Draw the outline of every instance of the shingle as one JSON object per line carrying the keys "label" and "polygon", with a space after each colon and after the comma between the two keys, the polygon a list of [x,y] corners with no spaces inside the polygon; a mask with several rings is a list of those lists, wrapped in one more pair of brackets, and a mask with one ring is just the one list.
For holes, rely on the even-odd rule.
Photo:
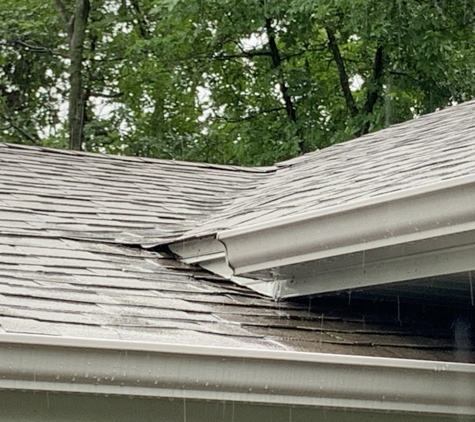
{"label": "shingle", "polygon": [[6,332],[13,333],[43,334],[44,335],[60,335],[60,332],[55,328],[53,324],[49,323],[40,322],[32,319],[24,318],[16,318],[0,315],[0,325]]}
{"label": "shingle", "polygon": [[[219,282],[201,269],[181,264],[179,268],[152,251],[144,250],[140,245],[166,244],[181,237],[215,233],[217,229],[234,227],[328,206],[475,172],[474,102],[407,123],[271,167],[254,169],[138,158],[125,158],[0,144],[0,332],[9,332],[96,338],[113,338],[182,344],[195,344],[416,358],[457,359],[449,326],[434,332],[422,326],[399,326],[391,318],[376,322],[357,314],[342,301],[331,307],[322,298],[320,307],[300,302],[274,302],[223,280]],[[440,125],[438,131],[430,129],[435,121]]]}
{"label": "shingle", "polygon": [[224,229],[262,222],[274,218],[319,209],[368,197],[372,197],[475,173],[475,119],[473,115],[475,108],[475,100],[404,123],[319,151],[276,165],[279,169],[260,184],[257,188],[238,198],[229,206],[201,225],[185,234],[184,238],[205,235]]}

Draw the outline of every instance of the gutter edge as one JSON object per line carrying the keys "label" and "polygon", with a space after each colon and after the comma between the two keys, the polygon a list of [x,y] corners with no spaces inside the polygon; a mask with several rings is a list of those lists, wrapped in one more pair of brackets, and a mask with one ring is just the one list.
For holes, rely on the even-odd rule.
{"label": "gutter edge", "polygon": [[298,405],[311,407],[385,411],[401,413],[444,415],[475,415],[475,365],[459,363],[423,361],[282,351],[242,349],[172,344],[165,344],[112,340],[53,337],[36,335],[0,334],[0,390],[45,391],[81,394],[118,395],[246,402],[274,405]]}

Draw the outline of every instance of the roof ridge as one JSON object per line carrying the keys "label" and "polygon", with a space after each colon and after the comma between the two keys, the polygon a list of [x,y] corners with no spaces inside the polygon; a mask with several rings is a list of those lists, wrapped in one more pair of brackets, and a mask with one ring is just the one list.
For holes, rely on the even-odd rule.
{"label": "roof ridge", "polygon": [[48,153],[84,157],[94,157],[99,159],[114,160],[120,160],[132,162],[137,161],[147,163],[155,163],[165,165],[176,165],[207,168],[247,172],[256,173],[264,173],[276,171],[276,166],[242,166],[227,164],[221,164],[201,162],[149,157],[133,156],[95,152],[83,151],[76,151],[72,150],[41,146],[36,146],[3,142],[0,142],[0,147],[5,147],[11,149],[19,149],[40,151]]}

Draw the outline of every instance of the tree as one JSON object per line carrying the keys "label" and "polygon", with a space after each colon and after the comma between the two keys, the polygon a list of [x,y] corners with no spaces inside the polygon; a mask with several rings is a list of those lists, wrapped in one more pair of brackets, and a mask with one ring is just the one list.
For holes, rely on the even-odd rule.
{"label": "tree", "polygon": [[62,56],[64,52],[56,49],[59,43],[59,27],[54,16],[50,12],[50,6],[41,1],[19,2],[12,0],[6,0],[0,4],[0,115],[3,140],[11,142],[20,142],[42,145],[45,134],[43,128],[57,126],[60,100],[63,95],[63,79],[64,65]]}
{"label": "tree", "polygon": [[82,72],[83,70],[83,51],[90,6],[89,0],[76,0],[74,11],[70,14],[61,0],[56,0],[56,5],[64,25],[68,40],[69,50],[69,107],[68,111],[69,131],[69,148],[73,150],[80,150],[83,140],[84,114],[85,112],[84,101],[85,103]]}
{"label": "tree", "polygon": [[[61,114],[69,88],[82,77],[82,88],[69,98],[78,102],[69,106],[70,119],[84,122],[83,139],[75,133],[75,148],[82,143],[87,150],[203,161],[263,165],[346,140],[475,96],[475,77],[473,73],[475,5],[464,0],[391,0],[383,5],[375,0],[215,0],[206,2],[193,0],[91,0],[89,15],[87,0],[64,1],[63,23],[54,7],[39,1],[8,0],[0,6],[1,111],[4,137],[11,141],[61,146],[65,144],[67,122]],[[63,25],[76,14],[84,18],[74,49]],[[68,59],[74,50],[77,54],[73,81],[73,59],[68,69]]]}

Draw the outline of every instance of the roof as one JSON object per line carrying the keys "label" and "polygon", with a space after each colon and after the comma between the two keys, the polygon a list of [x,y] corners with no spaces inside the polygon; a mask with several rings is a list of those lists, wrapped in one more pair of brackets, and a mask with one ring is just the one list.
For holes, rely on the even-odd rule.
{"label": "roof", "polygon": [[[100,409],[111,395],[121,401],[152,396],[163,411],[163,399],[178,399],[170,412],[181,415],[211,401],[224,405],[228,402],[236,403],[250,407],[247,413],[264,408],[279,411],[284,404],[314,418],[327,410],[369,412],[376,417],[388,413],[402,421],[409,415],[470,420],[475,414],[473,388],[475,384],[474,307],[453,299],[474,295],[470,269],[473,261],[473,137],[469,134],[475,102],[353,141],[267,168],[243,168],[102,155],[0,144],[0,398],[8,404],[8,414],[17,415],[20,407],[36,414],[49,414],[49,392],[58,403],[71,393],[81,409],[89,409],[92,396]],[[405,209],[426,218],[429,224],[439,222],[444,236],[408,241],[363,253],[363,266],[359,254],[334,255],[317,261],[323,271],[316,274],[313,260],[297,267],[307,279],[295,281],[307,286],[320,279],[327,265],[337,266],[336,281],[355,278],[346,260],[354,260],[363,278],[371,273],[380,291],[359,289],[282,301],[267,297],[232,282],[234,275],[219,276],[234,263],[232,241],[235,234],[249,234],[259,248],[246,251],[252,255],[272,248],[255,234],[268,229],[271,241],[286,249],[295,233],[286,229],[299,226],[296,247],[314,237],[313,218],[351,217],[329,226],[330,241],[344,230],[354,237],[361,226],[374,229],[370,211],[384,204],[404,230]],[[419,282],[381,286],[394,273],[412,272],[418,259],[425,270],[442,265],[439,276]],[[255,283],[267,283],[265,271],[252,273]],[[405,290],[420,292],[415,301],[408,300]],[[131,412],[147,408],[143,401],[136,401]],[[462,271],[466,280],[453,279],[455,270]],[[439,300],[424,295],[437,289]],[[45,391],[47,406],[38,404]],[[439,250],[428,255],[427,244]],[[450,135],[453,139],[446,145],[441,139]],[[437,138],[428,143],[437,127]]]}
{"label": "roof", "polygon": [[137,157],[121,157],[15,145],[0,144],[1,175],[0,216],[7,232],[23,234],[35,229],[46,235],[56,236],[60,235],[114,242],[136,244],[151,242],[162,243],[175,239],[230,204],[238,195],[253,190],[273,168],[246,168],[150,159]]}
{"label": "roof", "polygon": [[444,285],[453,289],[450,293],[425,289],[439,300],[459,298],[464,307],[475,304],[472,273],[475,269],[475,264],[471,258],[475,252],[475,122],[475,101],[470,101],[375,133],[282,163],[256,188],[235,199],[229,206],[187,233],[170,248],[186,262],[193,262],[271,297],[282,298],[369,287],[418,279],[431,284],[450,274],[452,279]]}
{"label": "roof", "polygon": [[199,237],[227,229],[237,229],[250,224],[257,224],[284,217],[319,210],[420,187],[475,174],[475,100],[433,113],[345,142],[277,164],[278,170],[270,174],[257,189],[250,190],[240,196],[229,206],[186,234],[186,238],[193,236]]}
{"label": "roof", "polygon": [[236,196],[254,189],[277,168],[250,169],[137,158],[107,156],[1,144],[0,149],[0,333],[9,333],[97,339],[115,339],[163,343],[212,345],[269,350],[287,350],[450,361],[472,361],[467,346],[454,341],[453,315],[449,315],[436,326],[426,324],[433,314],[429,308],[416,324],[410,307],[401,311],[396,306],[384,313],[379,303],[349,302],[346,296],[328,299],[304,299],[292,302],[276,302],[191,265],[181,264],[165,252],[139,246],[166,242],[179,237],[192,226],[225,208]]}

